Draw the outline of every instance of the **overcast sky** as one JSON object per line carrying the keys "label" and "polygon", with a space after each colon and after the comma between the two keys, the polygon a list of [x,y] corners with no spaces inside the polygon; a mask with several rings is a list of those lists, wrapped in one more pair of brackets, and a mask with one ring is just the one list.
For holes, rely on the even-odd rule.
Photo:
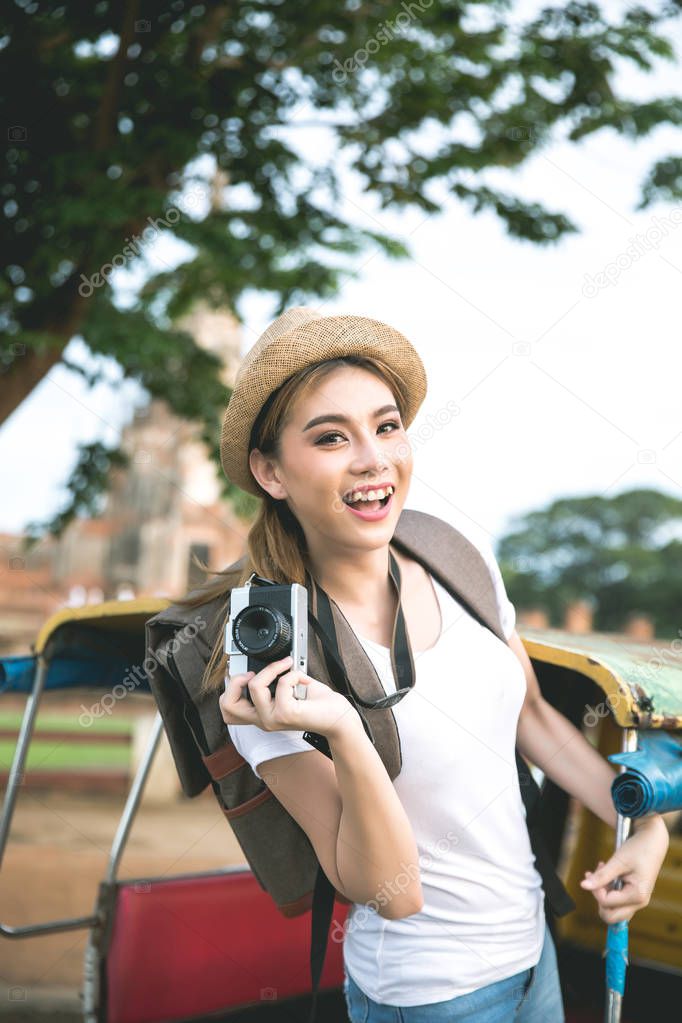
{"label": "overcast sky", "polygon": [[[486,175],[486,182],[570,216],[582,231],[549,248],[511,239],[493,214],[472,214],[461,204],[450,200],[442,216],[391,215],[359,192],[355,180],[344,174],[344,213],[358,224],[407,237],[413,258],[395,263],[371,249],[357,261],[359,280],[345,284],[339,297],[319,307],[326,314],[342,312],[371,316],[394,325],[411,339],[426,365],[429,393],[411,430],[415,451],[415,469],[408,505],[481,530],[493,544],[513,523],[513,517],[566,495],[614,495],[631,487],[650,486],[682,498],[682,348],[680,344],[680,295],[682,291],[682,204],[659,204],[646,211],[635,213],[640,181],[657,158],[680,151],[680,132],[667,127],[634,144],[608,130],[577,145],[558,143],[539,153],[514,174],[498,171]],[[65,502],[61,485],[73,466],[77,442],[98,438],[112,442],[142,396],[109,362],[111,383],[89,390],[80,376],[57,365],[0,431],[0,456],[5,496],[0,513],[0,530],[19,531],[30,519],[44,519]],[[663,66],[654,77],[627,72],[620,86],[633,98],[679,93],[679,68]],[[273,296],[250,293],[241,301],[244,352],[272,319]],[[299,130],[305,152],[324,153],[324,133]],[[593,279],[609,265],[613,283],[597,288]],[[175,250],[162,241],[158,257],[167,264]],[[83,345],[74,340],[68,355],[83,361]]]}

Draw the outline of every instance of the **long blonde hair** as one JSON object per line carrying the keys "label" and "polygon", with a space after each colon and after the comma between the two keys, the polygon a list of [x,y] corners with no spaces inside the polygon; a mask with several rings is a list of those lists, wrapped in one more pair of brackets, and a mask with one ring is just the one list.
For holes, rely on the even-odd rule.
{"label": "long blonde hair", "polygon": [[[229,612],[229,594],[233,588],[244,585],[253,572],[283,584],[298,583],[305,586],[305,569],[310,570],[305,534],[285,500],[276,500],[263,490],[257,515],[248,533],[246,559],[243,567],[211,570],[197,558],[196,565],[209,576],[219,577],[204,582],[199,589],[174,601],[178,605],[194,608],[220,597],[225,597],[222,622],[226,622]],[[402,418],[407,404],[407,393],[405,384],[389,365],[379,358],[354,355],[326,360],[307,367],[292,376],[265,402],[254,424],[249,449],[258,448],[264,455],[279,458],[281,432],[288,422],[294,402],[340,365],[360,366],[373,373],[390,387]],[[198,695],[214,692],[223,687],[228,658],[223,649],[223,631],[221,627],[203,676]]]}

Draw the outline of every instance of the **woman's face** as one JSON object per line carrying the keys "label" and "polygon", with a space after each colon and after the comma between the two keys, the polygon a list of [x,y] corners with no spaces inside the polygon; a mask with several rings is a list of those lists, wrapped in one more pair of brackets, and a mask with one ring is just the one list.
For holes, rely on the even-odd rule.
{"label": "woman's face", "polygon": [[[280,458],[266,457],[256,449],[250,455],[251,469],[258,482],[275,499],[285,499],[301,525],[311,550],[321,550],[320,543],[332,541],[337,545],[372,549],[389,543],[406,499],[412,472],[412,452],[392,391],[382,379],[362,367],[339,366],[295,402],[280,437]],[[387,508],[382,517],[370,518],[377,503],[353,503],[354,512],[346,499],[355,490],[379,489],[381,484],[390,484],[395,492],[380,503]]]}

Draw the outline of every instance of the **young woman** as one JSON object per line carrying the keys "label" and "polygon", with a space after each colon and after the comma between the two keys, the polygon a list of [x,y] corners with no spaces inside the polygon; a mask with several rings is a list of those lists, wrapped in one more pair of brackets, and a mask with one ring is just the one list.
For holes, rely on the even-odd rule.
{"label": "young woman", "polygon": [[[397,598],[389,576],[389,551],[397,558],[401,575],[401,599],[416,670],[416,685],[394,708],[404,765],[392,783],[353,706],[342,694],[296,669],[286,657],[255,674],[227,676],[219,705],[233,743],[307,834],[329,881],[352,903],[344,941],[345,993],[351,1023],[438,1023],[465,1019],[473,1023],[560,1023],[564,1018],[554,945],[545,921],[543,884],[534,864],[514,762],[514,747],[603,820],[616,827],[609,787],[616,773],[567,719],[543,700],[534,671],[515,628],[515,616],[489,543],[467,531],[485,558],[494,581],[507,646],[472,618],[421,565],[390,546],[396,524],[408,498],[413,462],[406,431],[424,397],[427,382],[421,361],[409,341],[391,327],[362,317],[320,317],[311,309],[295,308],[278,317],[253,348],[240,369],[223,427],[222,458],[228,478],[263,498],[259,516],[248,537],[249,571],[282,582],[303,582],[306,568],[341,610],[372,661],[387,693],[395,691],[389,652]],[[581,883],[592,890],[605,923],[628,919],[648,901],[668,846],[667,828],[658,814],[642,819],[616,854]],[[332,761],[301,738],[306,729],[328,738]],[[625,879],[620,892],[606,888],[617,876]],[[274,699],[268,688],[277,679]]]}

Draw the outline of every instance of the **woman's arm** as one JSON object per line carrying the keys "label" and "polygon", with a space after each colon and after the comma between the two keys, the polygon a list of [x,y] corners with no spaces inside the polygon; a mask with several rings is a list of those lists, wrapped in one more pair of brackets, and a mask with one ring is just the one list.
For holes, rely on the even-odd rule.
{"label": "woman's arm", "polygon": [[337,845],[337,870],[346,891],[362,894],[357,901],[378,903],[377,912],[391,920],[421,911],[423,905],[418,851],[412,828],[392,782],[376,750],[365,733],[358,714],[342,718],[337,730],[327,735],[343,807],[339,827]]}
{"label": "woman's arm", "polygon": [[578,799],[604,822],[616,828],[617,815],[611,796],[611,784],[618,774],[588,741],[580,730],[543,698],[535,672],[518,633],[514,630],[509,645],[520,661],[526,678],[527,690],[517,726],[517,744],[522,755],[542,770],[544,774],[568,793]]}
{"label": "woman's arm", "polygon": [[[577,728],[543,698],[535,671],[516,630],[508,642],[520,661],[526,677],[527,691],[518,722],[517,741],[521,754],[543,771],[545,775],[612,827],[616,828],[617,816],[611,794],[611,784],[618,774]],[[667,853],[669,838],[665,822],[659,814],[653,813],[632,821],[632,834],[606,863],[600,862],[594,873],[588,872],[581,884],[592,891],[599,905],[599,915],[607,923],[630,919],[634,912],[648,904],[658,873]],[[624,883],[620,890],[609,889],[608,885],[620,876]]]}

